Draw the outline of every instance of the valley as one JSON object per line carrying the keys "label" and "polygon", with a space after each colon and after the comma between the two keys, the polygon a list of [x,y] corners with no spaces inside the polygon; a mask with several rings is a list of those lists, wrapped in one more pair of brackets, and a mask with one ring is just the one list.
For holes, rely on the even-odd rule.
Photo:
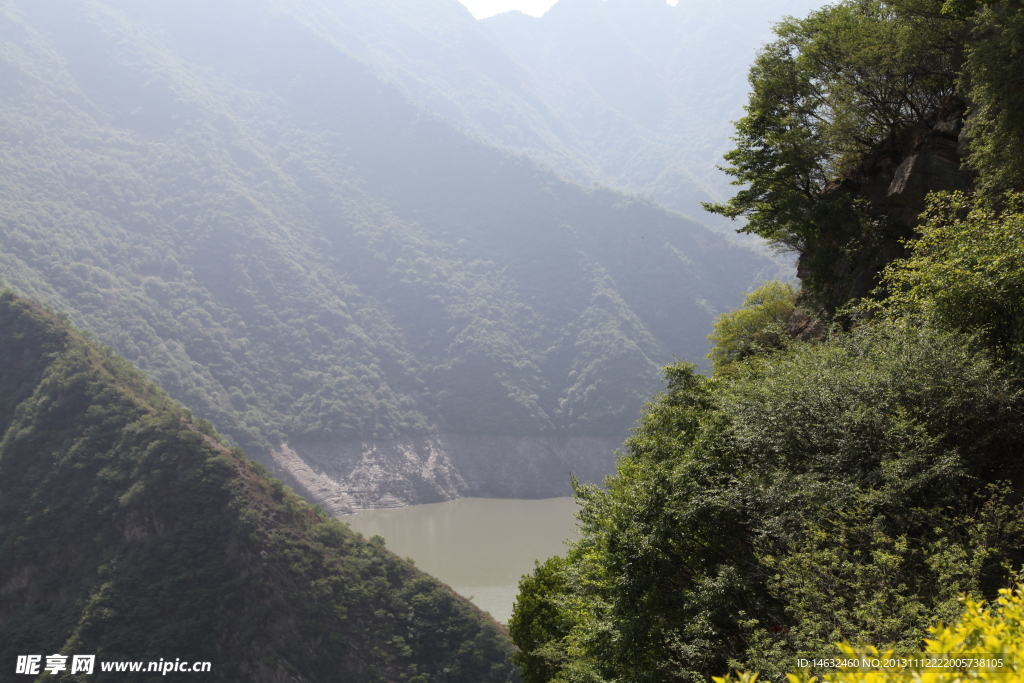
{"label": "valley", "polygon": [[[598,186],[582,188],[525,156],[487,144],[408,95],[379,65],[365,63],[345,21],[387,21],[402,3],[369,8],[340,2],[297,4],[260,0],[239,16],[233,4],[105,2],[81,4],[9,1],[1,6],[7,65],[1,74],[4,176],[0,180],[0,283],[69,315],[253,456],[288,477],[272,455],[286,447],[323,475],[368,505],[410,504],[466,495],[565,496],[569,470],[599,481],[646,398],[659,387],[658,368],[675,357],[701,359],[713,317],[739,303],[743,292],[787,270],[752,248],[736,245],[703,226],[641,198]],[[356,464],[367,452],[407,454],[382,457],[367,468]],[[467,15],[451,0],[442,6],[459,26]],[[492,436],[495,448],[464,445]]]}

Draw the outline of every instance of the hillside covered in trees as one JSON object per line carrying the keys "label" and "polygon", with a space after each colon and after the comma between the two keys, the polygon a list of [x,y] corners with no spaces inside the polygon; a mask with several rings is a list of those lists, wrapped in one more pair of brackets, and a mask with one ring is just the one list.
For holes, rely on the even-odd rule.
{"label": "hillside covered in trees", "polygon": [[707,207],[725,216],[747,218],[746,229],[798,254],[801,287],[767,284],[714,325],[711,376],[682,361],[664,369],[668,387],[648,404],[607,487],[579,485],[581,540],[524,578],[510,628],[528,682],[699,681],[740,668],[782,681],[798,655],[829,656],[838,640],[904,653],[921,652],[928,627],[960,618],[962,595],[992,600],[1024,572],[1024,403],[1021,360],[1024,349],[1024,94],[1024,9],[1015,1],[846,0],[776,26],[777,39],[763,48],[749,72],[752,91],[727,162],[740,188],[730,201]]}
{"label": "hillside covered in trees", "polygon": [[[64,312],[143,370],[164,389],[255,455],[289,443],[300,452],[331,452],[337,443],[354,443],[359,463],[383,440],[446,434],[623,438],[639,405],[658,385],[658,367],[672,358],[701,356],[712,317],[738,304],[740,293],[778,272],[776,264],[650,202],[597,187],[582,189],[527,159],[484,143],[417,102],[380,66],[356,57],[365,21],[385,22],[403,3],[361,3],[350,0],[143,3],[125,0],[74,2],[4,0],[0,5],[0,159],[0,278],[9,287]],[[431,0],[435,17],[468,15],[455,0]],[[429,482],[410,498],[442,499],[449,490]],[[433,440],[421,452],[444,450]]]}
{"label": "hillside covered in trees", "polygon": [[[586,187],[593,182],[650,197],[660,205],[708,223],[699,203],[728,196],[728,178],[716,169],[727,146],[732,121],[741,115],[746,92],[745,71],[757,48],[771,36],[771,24],[785,14],[802,14],[816,6],[815,0],[691,0],[670,4],[662,0],[560,0],[538,18],[514,10],[476,21],[456,2],[390,0],[357,7],[349,2],[344,24],[357,28],[358,36],[346,36],[346,45],[424,107],[448,117],[467,130],[500,147],[525,154]],[[729,235],[728,221],[718,221]]]}
{"label": "hillside covered in trees", "polygon": [[[362,539],[318,508],[310,507],[235,448],[226,447],[208,423],[178,406],[134,367],[52,313],[7,291],[0,293],[0,587],[0,655],[8,681],[18,655],[95,654],[98,661],[206,661],[213,666],[203,677],[212,681],[455,681],[517,681],[507,635],[495,622],[452,591],[385,550],[381,538]],[[82,680],[68,671],[46,680]]]}

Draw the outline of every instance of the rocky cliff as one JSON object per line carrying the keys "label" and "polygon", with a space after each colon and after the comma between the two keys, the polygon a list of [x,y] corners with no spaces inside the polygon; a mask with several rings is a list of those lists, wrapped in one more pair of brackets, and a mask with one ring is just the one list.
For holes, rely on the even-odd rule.
{"label": "rocky cliff", "polygon": [[613,469],[618,438],[596,436],[501,436],[442,434],[433,436],[323,443],[290,443],[273,450],[264,461],[278,477],[286,481],[309,501],[336,515],[347,514],[358,510],[437,502],[460,497],[493,497],[538,498],[572,495],[571,476],[587,482],[598,482]]}
{"label": "rocky cliff", "polygon": [[903,129],[866,155],[859,164],[827,189],[826,193],[845,193],[861,203],[864,215],[855,223],[835,222],[802,252],[798,261],[798,278],[828,282],[823,291],[825,304],[840,305],[851,299],[868,296],[878,283],[878,275],[887,264],[906,255],[904,241],[914,236],[928,192],[966,190],[972,187],[973,173],[961,165],[967,153],[963,132],[966,104],[959,97],[949,97],[923,124]]}

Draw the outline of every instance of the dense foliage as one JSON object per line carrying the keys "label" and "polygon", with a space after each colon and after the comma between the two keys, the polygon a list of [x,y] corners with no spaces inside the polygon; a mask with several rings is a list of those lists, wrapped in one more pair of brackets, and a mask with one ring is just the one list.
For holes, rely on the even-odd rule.
{"label": "dense foliage", "polygon": [[976,203],[964,194],[937,197],[925,215],[925,221],[910,258],[893,263],[886,275],[886,281],[893,293],[884,304],[891,313],[922,316],[934,320],[942,326],[979,334],[987,346],[1004,359],[1019,364],[1024,338],[1024,196],[1012,194],[1002,198],[1002,209],[996,210],[987,202]]}
{"label": "dense foliage", "polygon": [[[797,652],[817,651],[842,638],[913,647],[936,616],[955,616],[959,592],[991,593],[1006,581],[1007,567],[1023,562],[1021,511],[1003,481],[1022,481],[1018,452],[1024,442],[1020,397],[1005,373],[974,352],[967,338],[915,325],[868,326],[825,343],[805,343],[727,378],[704,379],[689,365],[669,366],[667,392],[650,405],[606,489],[581,487],[583,539],[570,551],[567,564],[544,565],[543,572],[524,582],[511,631],[518,644],[536,620],[549,635],[527,651],[558,673],[526,680],[680,680],[724,672],[732,660],[770,669]],[[557,617],[528,617],[519,610],[543,603],[557,607]]]}
{"label": "dense foliage", "polygon": [[964,56],[965,19],[943,12],[940,0],[851,0],[826,7],[802,19],[786,19],[775,28],[779,38],[762,50],[750,71],[751,94],[745,116],[736,123],[736,148],[726,154],[727,171],[742,188],[728,202],[704,205],[712,212],[749,221],[741,230],[758,234],[785,249],[799,253],[804,298],[831,313],[852,298],[866,295],[877,283],[878,270],[904,254],[900,242],[912,236],[927,190],[963,189],[970,181],[970,173],[960,168],[963,150],[958,147],[958,135],[963,127],[964,93],[958,88]]}
{"label": "dense foliage", "polygon": [[709,355],[714,372],[720,373],[733,363],[752,356],[761,356],[784,347],[789,344],[792,323],[798,315],[796,287],[789,283],[769,282],[750,293],[745,298],[743,306],[735,311],[721,315],[715,323],[713,331],[709,338],[714,345]]}
{"label": "dense foliage", "polygon": [[979,171],[978,191],[989,199],[997,199],[1007,191],[1024,191],[1024,121],[1020,115],[1024,102],[1024,93],[1020,87],[1020,65],[1024,58],[1024,9],[1016,2],[982,2],[949,0],[947,8],[966,19],[973,38],[968,44],[963,79],[976,105],[967,123],[972,149],[968,163]]}
{"label": "dense foliage", "polygon": [[951,64],[955,44],[951,37],[959,22],[936,12],[924,14],[900,11],[899,3],[876,0],[861,0],[829,6],[801,20],[789,19],[775,27],[780,39],[764,48],[750,72],[752,91],[746,116],[737,123],[737,148],[725,156],[738,183],[750,184],[727,203],[710,208],[731,217],[746,216],[750,219],[744,228],[794,250],[802,250],[831,222],[860,219],[849,196],[831,191],[833,183],[851,171],[865,154],[909,128],[926,123],[947,96],[953,94],[956,75]]}
{"label": "dense foliage", "polygon": [[[0,423],[4,428],[0,451],[0,653],[6,670],[22,654],[96,654],[99,661],[181,659],[212,662],[211,681],[486,681],[515,681],[510,642],[499,626],[465,600],[384,549],[379,539],[364,540],[318,508],[310,507],[236,449],[228,449],[205,421],[195,420],[128,363],[40,307],[5,292],[0,295]],[[66,672],[61,680],[78,680]]]}
{"label": "dense foliage", "polygon": [[[753,95],[730,161],[738,178],[751,184],[721,211],[751,215],[751,229],[801,252],[802,298],[780,283],[755,290],[741,309],[721,317],[712,336],[714,375],[705,378],[686,362],[666,367],[667,390],[648,404],[607,487],[579,486],[581,538],[563,558],[549,560],[524,579],[511,627],[526,681],[701,681],[739,667],[782,681],[798,655],[836,653],[839,640],[904,653],[919,652],[930,625],[955,621],[968,600],[994,599],[1018,578],[1024,564],[1024,406],[1021,364],[1022,208],[1017,181],[1012,146],[1021,111],[988,78],[1024,70],[1013,38],[1016,4],[849,1],[779,25],[780,40],[766,48],[752,70]],[[857,259],[874,264],[875,292],[859,301],[817,278]],[[821,324],[819,335],[799,335],[791,323],[806,304],[827,315],[845,302],[841,324]],[[967,192],[926,194],[966,178],[947,154],[976,150],[967,160],[978,181]],[[902,250],[879,259],[878,241],[850,224],[903,234]],[[966,89],[980,93],[961,128]],[[1005,646],[1020,648],[1018,633]]]}
{"label": "dense foliage", "polygon": [[[842,654],[848,661],[857,662],[858,666],[849,666],[820,678],[811,674],[807,668],[787,676],[790,683],[809,683],[820,680],[830,683],[902,683],[921,680],[943,683],[968,680],[1016,683],[1022,677],[1018,663],[1024,652],[1024,587],[1019,585],[1013,590],[1007,588],[999,591],[999,597],[991,603],[966,598],[963,613],[954,623],[936,623],[930,627],[925,646],[915,651],[911,657],[892,656],[892,652],[856,643],[844,643],[840,646]],[[758,678],[757,673],[749,672],[733,677],[716,678],[715,683],[734,681],[741,683],[754,683]]]}

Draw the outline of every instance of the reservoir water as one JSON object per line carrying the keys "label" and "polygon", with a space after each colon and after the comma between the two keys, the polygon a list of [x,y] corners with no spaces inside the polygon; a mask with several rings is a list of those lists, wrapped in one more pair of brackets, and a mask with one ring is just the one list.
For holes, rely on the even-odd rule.
{"label": "reservoir water", "polygon": [[565,539],[577,539],[574,514],[578,507],[572,497],[536,500],[468,498],[402,508],[364,511],[343,518],[353,529],[368,538],[375,534],[384,537],[387,549],[402,557],[411,557],[419,568],[444,582],[502,623],[509,620],[520,576],[533,570],[534,561],[566,552]]}

